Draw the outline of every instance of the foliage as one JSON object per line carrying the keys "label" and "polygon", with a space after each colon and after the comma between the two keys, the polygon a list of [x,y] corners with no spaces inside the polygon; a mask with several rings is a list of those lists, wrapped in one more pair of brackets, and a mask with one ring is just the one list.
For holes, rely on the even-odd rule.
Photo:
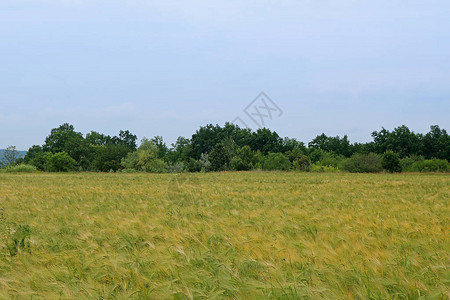
{"label": "foliage", "polygon": [[231,169],[234,170],[241,171],[245,171],[252,170],[255,166],[256,165],[254,152],[251,150],[250,146],[246,145],[237,151],[237,155],[232,158],[230,164]]}
{"label": "foliage", "polygon": [[329,173],[333,173],[341,171],[336,167],[330,166],[330,165],[312,164],[310,167],[310,172],[317,172],[322,173],[324,172]]}
{"label": "foliage", "polygon": [[144,137],[137,151],[129,152],[126,157],[122,159],[121,164],[125,169],[133,169],[139,171],[157,173],[161,173],[166,171],[168,164],[159,158],[159,152],[160,150],[157,145],[158,141],[156,140],[149,140]]}
{"label": "foliage", "polygon": [[183,162],[179,162],[174,165],[170,163],[169,163],[167,167],[167,172],[172,173],[180,173],[185,172],[186,168],[185,164]]}
{"label": "foliage", "polygon": [[447,133],[445,129],[440,129],[438,125],[434,125],[430,127],[430,131],[423,138],[423,153],[425,157],[430,158],[444,159],[449,160],[450,158],[450,137]]}
{"label": "foliage", "polygon": [[422,161],[425,159],[423,156],[411,155],[413,156],[410,156],[400,159],[400,164],[403,172],[413,172],[413,171],[412,167],[415,162]]}
{"label": "foliage", "polygon": [[266,157],[265,155],[262,165],[263,170],[290,170],[291,166],[291,164],[289,160],[284,154],[280,153],[269,153]]}
{"label": "foliage", "polygon": [[14,173],[18,172],[23,173],[29,173],[36,172],[37,170],[37,168],[35,166],[26,164],[20,164],[16,165],[12,165],[4,168],[0,170],[1,172]]}
{"label": "foliage", "polygon": [[93,165],[95,169],[103,172],[107,172],[111,170],[116,172],[122,168],[121,162],[124,157],[130,152],[130,148],[126,145],[122,143],[116,144],[110,142],[105,145],[101,146],[95,146],[95,157],[93,161]]}
{"label": "foliage", "polygon": [[44,169],[45,171],[56,172],[62,172],[73,171],[77,162],[74,159],[69,156],[69,154],[63,151],[64,152],[60,152],[54,153],[46,152],[44,155],[45,162],[44,165]]}
{"label": "foliage", "polygon": [[309,158],[305,155],[301,155],[301,156],[294,160],[293,164],[292,166],[294,170],[303,171],[309,172],[311,163]]}
{"label": "foliage", "polygon": [[434,159],[430,159],[432,160],[423,160],[417,161],[413,163],[410,169],[410,171],[417,172],[449,172],[450,170],[450,165],[448,161],[446,160]]}
{"label": "foliage", "polygon": [[209,160],[211,164],[211,169],[214,171],[222,171],[227,169],[230,162],[230,158],[229,153],[226,149],[224,145],[225,144],[219,143],[214,146],[209,156]]}
{"label": "foliage", "polygon": [[380,172],[383,170],[380,157],[376,154],[373,153],[365,154],[356,153],[351,157],[345,160],[342,166],[343,170],[354,173],[375,173]]}
{"label": "foliage", "polygon": [[[436,125],[431,126],[430,132],[423,134],[415,133],[405,126],[400,126],[391,131],[384,128],[372,133],[373,141],[366,143],[351,143],[346,135],[333,137],[322,134],[313,139],[306,148],[304,143],[292,138],[281,138],[277,133],[266,128],[253,131],[228,123],[223,126],[209,124],[196,131],[191,138],[180,137],[169,148],[161,136],[156,136],[150,140],[146,139],[137,149],[137,137],[128,130],[120,130],[118,136],[110,136],[92,130],[84,137],[82,133],[75,131],[74,126],[66,123],[52,130],[42,146],[34,145],[28,151],[22,162],[35,166],[39,170],[45,170],[45,165],[49,157],[48,153],[52,154],[65,152],[76,161],[74,169],[80,171],[88,171],[115,172],[127,168],[142,172],[176,172],[180,171],[199,172],[230,170],[242,171],[267,168],[275,158],[272,153],[279,153],[276,157],[285,161],[281,155],[286,156],[291,163],[288,169],[285,164],[278,166],[269,166],[276,169],[308,171],[313,164],[323,170],[341,169],[365,170],[365,167],[359,168],[358,163],[367,164],[363,158],[375,159],[372,153],[382,155],[388,151],[393,151],[399,156],[401,169],[412,171],[415,157],[426,159],[450,159],[450,138],[445,130]],[[442,164],[435,168],[436,162],[416,163],[415,170],[443,169]],[[376,163],[369,168],[370,172],[377,172],[379,169]],[[345,160],[354,154],[362,154],[353,159]],[[399,171],[397,162],[393,170]],[[22,163],[20,158],[13,163]]]}
{"label": "foliage", "polygon": [[422,140],[422,136],[418,135],[413,132],[409,130],[409,128],[404,125],[394,129],[392,132],[390,132],[384,128],[379,132],[375,131],[371,134],[374,139],[376,151],[380,154],[386,152],[387,150],[391,150],[399,154],[400,158],[403,158],[410,155],[420,155],[423,151]]}
{"label": "foliage", "polygon": [[352,146],[349,141],[346,134],[342,139],[338,136],[334,137],[329,137],[324,134],[318,136],[314,139],[308,144],[309,148],[319,150],[319,149],[328,152],[332,152],[338,155],[349,157],[354,153]]}
{"label": "foliage", "polygon": [[0,157],[0,168],[2,168],[8,166],[13,165],[19,160],[20,156],[20,155],[15,146],[8,146],[2,153],[2,154]]}
{"label": "foliage", "polygon": [[402,170],[401,163],[400,165],[400,160],[397,154],[390,150],[387,150],[383,155],[381,160],[381,164],[383,168],[387,171],[391,173],[397,172],[401,172]]}

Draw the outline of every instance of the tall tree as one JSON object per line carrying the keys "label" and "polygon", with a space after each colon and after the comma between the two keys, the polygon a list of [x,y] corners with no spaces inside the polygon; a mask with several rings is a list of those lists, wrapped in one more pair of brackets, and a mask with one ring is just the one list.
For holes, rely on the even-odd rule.
{"label": "tall tree", "polygon": [[440,129],[440,127],[436,125],[432,125],[429,132],[423,137],[423,153],[426,158],[434,158],[450,160],[450,137],[447,133],[445,129]]}
{"label": "tall tree", "polygon": [[2,153],[2,154],[0,158],[0,166],[1,168],[9,165],[12,165],[18,161],[20,157],[20,153],[17,150],[15,146],[8,146]]}

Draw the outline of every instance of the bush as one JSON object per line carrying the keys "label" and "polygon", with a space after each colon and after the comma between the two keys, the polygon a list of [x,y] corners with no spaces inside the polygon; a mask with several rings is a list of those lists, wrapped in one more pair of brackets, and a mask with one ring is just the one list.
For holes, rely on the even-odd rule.
{"label": "bush", "polygon": [[380,157],[374,153],[364,154],[357,153],[351,157],[344,161],[342,166],[345,171],[356,173],[373,173],[380,172],[383,170]]}
{"label": "bush", "polygon": [[310,167],[310,172],[325,172],[329,173],[340,172],[340,170],[336,167],[323,165],[317,164],[312,164]]}
{"label": "bush", "polygon": [[309,157],[305,155],[300,155],[300,156],[295,158],[292,163],[292,166],[294,170],[303,171],[309,172],[311,163]]}
{"label": "bush", "polygon": [[449,164],[447,160],[436,159],[432,159],[430,160],[423,160],[415,162],[411,167],[411,171],[420,172],[449,172],[450,168]]}
{"label": "bush", "polygon": [[157,147],[149,142],[144,138],[142,144],[137,151],[129,152],[126,157],[122,159],[121,164],[126,170],[131,170],[148,172],[157,173],[162,173],[166,171],[168,166],[166,162],[158,158],[158,151]]}
{"label": "bush", "polygon": [[383,155],[381,160],[381,164],[383,168],[387,171],[391,173],[397,172],[401,172],[402,170],[400,163],[400,160],[397,154],[390,150],[387,150]]}
{"label": "bush", "polygon": [[233,157],[233,158],[230,163],[231,168],[235,170],[242,171],[249,170],[253,169],[256,164],[255,158],[255,154],[248,145],[245,145],[237,151],[237,156]]}
{"label": "bush", "polygon": [[247,164],[239,157],[236,156],[232,158],[230,162],[230,167],[232,170],[241,171],[246,171],[251,169],[251,166]]}
{"label": "bush", "polygon": [[179,162],[175,164],[168,163],[167,171],[170,173],[181,173],[185,171],[186,169],[186,167],[184,163],[183,162]]}
{"label": "bush", "polygon": [[270,153],[264,158],[262,166],[264,170],[289,170],[291,166],[291,163],[287,157],[281,153]]}
{"label": "bush", "polygon": [[68,153],[64,152],[60,152],[52,154],[50,153],[46,153],[46,161],[44,165],[44,170],[54,172],[65,172],[74,170],[74,169],[76,162],[73,158],[70,157]]}
{"label": "bush", "polygon": [[22,172],[27,173],[36,172],[37,170],[36,166],[24,164],[18,164],[20,165],[9,166],[1,170],[4,172]]}
{"label": "bush", "polygon": [[400,159],[400,164],[403,172],[413,172],[412,166],[413,168],[414,163],[425,160],[423,156],[412,155],[412,156],[407,157]]}
{"label": "bush", "polygon": [[217,143],[214,147],[209,156],[209,160],[211,164],[211,169],[214,171],[222,171],[227,169],[230,162],[230,158],[227,151],[222,143]]}

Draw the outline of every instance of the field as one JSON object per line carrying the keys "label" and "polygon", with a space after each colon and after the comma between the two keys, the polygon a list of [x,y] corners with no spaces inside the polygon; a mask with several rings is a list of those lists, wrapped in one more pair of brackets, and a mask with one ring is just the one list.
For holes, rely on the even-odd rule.
{"label": "field", "polygon": [[85,173],[63,174],[0,174],[0,298],[66,299],[95,298],[102,299],[159,298],[197,299],[202,298],[269,299],[393,299],[450,299],[450,261],[449,196],[450,176],[445,174],[329,174],[246,172],[239,173],[175,174],[106,174]]}

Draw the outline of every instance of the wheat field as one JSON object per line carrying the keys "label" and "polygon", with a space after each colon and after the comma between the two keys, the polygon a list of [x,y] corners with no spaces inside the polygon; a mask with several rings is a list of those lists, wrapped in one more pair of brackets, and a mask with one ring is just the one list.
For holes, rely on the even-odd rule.
{"label": "wheat field", "polygon": [[27,174],[0,174],[0,299],[167,299],[403,299],[450,299],[449,174],[324,174],[269,172],[227,172],[200,174],[115,174],[111,173]]}

